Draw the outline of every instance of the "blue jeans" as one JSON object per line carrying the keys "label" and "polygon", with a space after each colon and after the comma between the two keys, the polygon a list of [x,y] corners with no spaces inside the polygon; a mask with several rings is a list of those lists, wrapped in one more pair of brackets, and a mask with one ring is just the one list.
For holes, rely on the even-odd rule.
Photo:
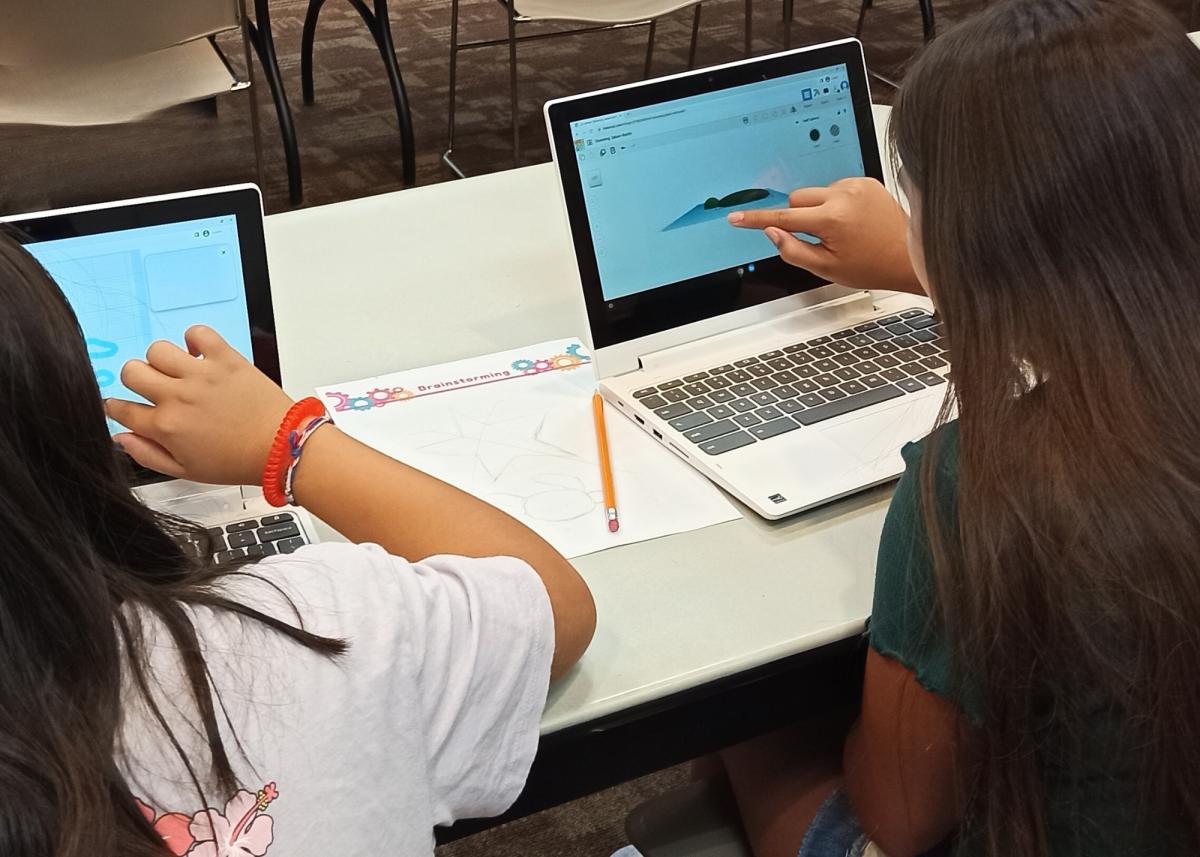
{"label": "blue jeans", "polygon": [[[861,857],[870,840],[861,827],[848,797],[844,791],[838,790],[831,795],[817,813],[802,842],[799,857]],[[947,846],[940,846],[928,852],[922,857],[948,857],[950,850]]]}

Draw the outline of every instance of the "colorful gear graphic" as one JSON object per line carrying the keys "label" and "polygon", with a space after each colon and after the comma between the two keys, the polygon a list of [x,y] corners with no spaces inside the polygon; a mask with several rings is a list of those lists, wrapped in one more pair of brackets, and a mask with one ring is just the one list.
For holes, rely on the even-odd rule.
{"label": "colorful gear graphic", "polygon": [[548,371],[554,368],[550,360],[544,359],[535,360],[533,368],[537,371],[542,372]]}
{"label": "colorful gear graphic", "polygon": [[567,354],[574,357],[581,357],[583,356],[579,353],[582,346],[578,343],[574,343],[567,347]]}
{"label": "colorful gear graphic", "polygon": [[534,362],[528,359],[518,359],[512,363],[512,368],[518,371],[525,372],[534,368]]}
{"label": "colorful gear graphic", "polygon": [[550,361],[556,369],[572,370],[577,368],[584,362],[579,356],[569,353],[563,353],[551,357]]}
{"label": "colorful gear graphic", "polygon": [[367,395],[374,403],[383,404],[392,401],[393,397],[392,391],[384,388],[377,388],[368,392]]}
{"label": "colorful gear graphic", "polygon": [[351,397],[348,402],[348,406],[351,410],[362,411],[369,410],[375,406],[374,402],[367,396]]}
{"label": "colorful gear graphic", "polygon": [[398,388],[393,391],[393,400],[397,401],[402,400],[407,400],[415,397],[415,393],[403,388]]}

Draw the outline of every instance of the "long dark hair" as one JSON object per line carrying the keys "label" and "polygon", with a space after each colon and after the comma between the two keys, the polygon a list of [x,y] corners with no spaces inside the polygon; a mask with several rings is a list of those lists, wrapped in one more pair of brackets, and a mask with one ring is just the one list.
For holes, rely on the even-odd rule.
{"label": "long dark hair", "polygon": [[[909,72],[893,114],[893,146],[919,201],[920,233],[929,279],[949,343],[959,423],[957,513],[947,520],[943,479],[947,432],[934,433],[922,467],[922,499],[934,560],[941,624],[954,649],[956,675],[982,705],[979,764],[964,778],[968,833],[977,852],[992,857],[1041,857],[1065,835],[1079,843],[1102,828],[1133,843],[1160,836],[1184,854],[1200,851],[1200,331],[1200,54],[1171,15],[1147,0],[1004,0],[935,42]],[[1135,829],[1114,818],[1098,820],[1061,789],[1073,779],[1103,790],[1107,778],[1131,778],[1142,806],[1127,807]],[[1112,726],[1113,740],[1087,745],[1105,726]]]}
{"label": "long dark hair", "polygon": [[[77,320],[60,290],[36,261],[10,237],[0,234],[0,375],[6,413],[0,424],[0,677],[0,854],[23,857],[160,856],[168,852],[137,806],[116,759],[123,699],[122,670],[127,668],[133,687],[176,748],[181,766],[203,800],[205,787],[216,786],[229,793],[236,784],[231,761],[218,730],[219,694],[211,684],[186,605],[206,605],[254,619],[319,652],[332,656],[343,650],[342,642],[319,637],[219,595],[217,569],[180,548],[180,538],[206,539],[203,529],[185,521],[157,514],[140,504],[130,491],[128,471],[109,436],[102,402]],[[208,759],[188,758],[160,713],[141,642],[141,615],[161,621],[179,652],[209,750]]]}

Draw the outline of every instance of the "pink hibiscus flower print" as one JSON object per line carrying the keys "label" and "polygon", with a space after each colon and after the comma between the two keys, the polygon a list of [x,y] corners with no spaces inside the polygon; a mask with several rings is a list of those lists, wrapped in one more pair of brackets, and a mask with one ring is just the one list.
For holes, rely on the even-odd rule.
{"label": "pink hibiscus flower print", "polygon": [[183,813],[166,813],[157,818],[154,810],[149,806],[139,799],[137,803],[139,809],[148,822],[150,822],[172,855],[176,857],[184,857],[195,842],[189,830],[191,818]]}
{"label": "pink hibiscus flower print", "polygon": [[267,806],[279,796],[275,783],[269,783],[255,794],[240,789],[227,803],[223,815],[212,809],[203,810],[192,817],[188,831],[195,841],[195,847],[188,853],[188,857],[263,857],[273,840],[273,818],[263,813]]}

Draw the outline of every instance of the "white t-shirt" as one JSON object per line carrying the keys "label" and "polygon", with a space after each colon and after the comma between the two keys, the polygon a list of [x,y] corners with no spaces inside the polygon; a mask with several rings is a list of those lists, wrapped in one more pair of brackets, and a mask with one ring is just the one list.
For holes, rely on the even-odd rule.
{"label": "white t-shirt", "polygon": [[[338,659],[327,658],[254,621],[222,610],[190,609],[219,700],[216,713],[228,753],[243,789],[232,795],[207,792],[204,805],[149,709],[128,690],[121,758],[130,786],[172,853],[192,857],[306,857],[433,854],[433,826],[504,812],[520,793],[535,754],[553,650],[553,619],[545,586],[525,562],[509,558],[435,557],[413,565],[371,545],[323,544],[264,560],[246,571],[223,578],[222,593],[295,626],[298,617],[282,595],[290,596],[306,631],[347,640],[349,651]],[[162,626],[151,620],[143,623],[153,676],[163,689],[154,699],[192,760],[204,767],[209,757],[186,687],[177,649]],[[207,784],[207,769],[196,771]]]}

